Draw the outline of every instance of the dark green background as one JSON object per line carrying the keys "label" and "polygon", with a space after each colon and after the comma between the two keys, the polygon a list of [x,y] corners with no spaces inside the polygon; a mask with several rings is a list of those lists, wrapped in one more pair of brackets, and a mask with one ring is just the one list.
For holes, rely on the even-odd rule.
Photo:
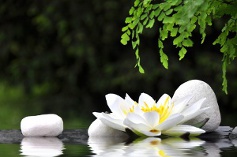
{"label": "dark green background", "polygon": [[104,96],[109,93],[114,93],[124,97],[126,92],[136,101],[141,92],[146,92],[157,100],[164,92],[172,96],[176,88],[185,81],[192,79],[200,79],[210,84],[217,96],[222,115],[222,125],[235,125],[235,112],[237,104],[236,60],[229,66],[227,75],[228,79],[228,96],[222,90],[222,74],[221,65],[222,55],[219,51],[220,47],[212,45],[224,25],[225,19],[214,21],[213,26],[207,28],[207,38],[204,43],[200,45],[201,39],[198,30],[194,32],[192,39],[195,43],[193,48],[189,48],[187,54],[183,60],[179,62],[178,51],[172,44],[172,40],[166,40],[165,51],[169,57],[169,70],[164,69],[160,62],[157,43],[159,23],[152,29],[145,30],[141,38],[140,52],[142,64],[145,70],[145,74],[140,74],[134,66],[136,62],[135,56],[130,44],[124,47],[120,42],[121,28],[125,26],[124,21],[132,4],[130,0],[92,0],[88,1],[82,0],[73,1],[65,0],[27,0],[23,1],[15,0],[2,0],[0,4],[0,123],[0,129],[19,128],[20,120],[25,116],[48,113],[55,113],[63,117],[66,128],[72,128],[87,127],[94,118],[91,112],[108,110]]}

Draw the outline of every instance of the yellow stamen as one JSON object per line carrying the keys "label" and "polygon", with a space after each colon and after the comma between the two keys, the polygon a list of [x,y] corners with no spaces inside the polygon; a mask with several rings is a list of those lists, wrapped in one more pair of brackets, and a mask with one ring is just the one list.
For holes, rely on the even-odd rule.
{"label": "yellow stamen", "polygon": [[164,122],[170,115],[173,107],[175,105],[172,104],[171,106],[167,106],[163,112],[160,118],[160,123]]}
{"label": "yellow stamen", "polygon": [[134,112],[134,110],[135,106],[132,106],[129,110],[129,112]]}
{"label": "yellow stamen", "polygon": [[137,106],[139,104],[135,101],[134,100],[134,105],[127,110],[123,110],[123,112],[126,116],[128,113],[134,112],[135,106]]}
{"label": "yellow stamen", "polygon": [[[164,102],[157,107],[156,103],[155,103],[151,106],[148,105],[147,102],[144,102],[144,105],[141,106],[141,110],[144,112],[149,112],[156,111],[160,116],[159,124],[164,122],[170,115],[172,111],[174,104],[170,105],[169,104],[170,98],[168,95]],[[134,112],[135,106],[139,104],[136,102],[134,102],[134,104],[129,110],[125,111],[123,111],[125,114],[126,115],[129,113]],[[152,130],[151,131],[152,133]]]}
{"label": "yellow stamen", "polygon": [[167,106],[168,100],[169,102],[170,97],[167,97],[165,101],[164,106]]}

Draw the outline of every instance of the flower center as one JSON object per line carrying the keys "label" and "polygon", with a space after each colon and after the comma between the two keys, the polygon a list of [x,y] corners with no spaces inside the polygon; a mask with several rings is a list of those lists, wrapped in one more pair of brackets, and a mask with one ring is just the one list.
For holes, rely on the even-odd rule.
{"label": "flower center", "polygon": [[[170,98],[171,97],[167,97],[163,103],[158,105],[158,107],[155,102],[153,105],[148,105],[145,101],[144,104],[139,108],[144,112],[149,112],[156,111],[159,115],[160,117],[159,124],[163,123],[170,115],[173,107],[174,106],[172,102],[171,106],[169,102]],[[137,105],[141,105],[142,104],[138,104],[135,100],[133,106],[128,109],[130,110],[123,110],[124,114],[127,115],[129,113],[134,112],[134,110]]]}
{"label": "flower center", "polygon": [[155,133],[159,133],[159,130],[153,129],[151,130],[150,131],[150,132]]}
{"label": "flower center", "polygon": [[144,104],[141,108],[142,111],[145,112],[150,112],[155,111],[160,115],[160,119],[159,123],[161,123],[165,121],[170,115],[173,107],[173,104],[169,105],[169,101],[170,99],[171,98],[167,97],[164,102],[165,103],[160,104],[157,108],[157,105],[155,103],[151,106],[149,106],[145,101]]}

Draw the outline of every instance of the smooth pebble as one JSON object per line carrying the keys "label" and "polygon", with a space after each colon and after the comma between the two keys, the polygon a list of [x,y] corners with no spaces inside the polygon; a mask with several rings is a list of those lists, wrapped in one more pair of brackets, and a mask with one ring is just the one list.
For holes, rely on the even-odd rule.
{"label": "smooth pebble", "polygon": [[57,136],[62,133],[63,129],[63,122],[62,118],[55,114],[43,114],[41,115],[33,116],[29,116],[22,119],[21,122],[21,131],[24,136]]}
{"label": "smooth pebble", "polygon": [[180,85],[175,92],[172,99],[175,101],[176,100],[183,97],[191,95],[193,96],[191,100],[190,99],[189,104],[195,103],[197,101],[203,98],[206,98],[202,106],[202,108],[206,107],[210,107],[210,108],[206,110],[201,114],[193,119],[187,122],[187,124],[195,124],[202,121],[207,118],[209,118],[209,119],[206,124],[201,128],[205,130],[205,131],[210,132],[216,130],[220,124],[221,120],[221,116],[220,112],[215,93],[209,85],[203,81],[199,80],[190,80]]}

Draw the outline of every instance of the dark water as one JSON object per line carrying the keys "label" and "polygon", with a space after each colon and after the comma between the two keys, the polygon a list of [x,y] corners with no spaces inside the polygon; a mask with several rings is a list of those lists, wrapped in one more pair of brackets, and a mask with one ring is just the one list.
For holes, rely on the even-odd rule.
{"label": "dark water", "polygon": [[73,130],[65,131],[60,137],[23,137],[19,130],[0,131],[0,156],[9,157],[20,157],[24,156],[33,157],[51,157],[55,156],[66,157],[78,157],[82,156],[103,157],[125,157],[129,156],[134,157],[205,157],[233,157],[237,156],[237,139],[226,136],[229,131],[229,129],[225,127],[223,132],[223,128],[218,134],[211,134],[201,138],[162,138],[140,138],[132,141],[127,139],[117,138],[94,138],[90,137],[88,140],[86,130]]}
{"label": "dark water", "polygon": [[138,139],[130,143],[126,143],[121,141],[120,139],[112,138],[89,139],[88,144],[64,144],[60,139],[56,138],[24,138],[20,144],[0,144],[0,152],[1,156],[9,157],[26,156],[33,156],[46,157],[55,156],[76,157],[80,156],[109,157],[123,157],[127,156],[140,157],[144,156],[159,157],[169,157],[167,156],[176,157],[200,157],[204,156],[209,157],[232,157],[237,156],[237,149],[234,144],[236,141],[232,143],[228,140],[222,139],[215,143],[201,140],[197,138],[193,138],[188,141],[180,138],[168,138],[162,140],[158,138],[154,138]]}

